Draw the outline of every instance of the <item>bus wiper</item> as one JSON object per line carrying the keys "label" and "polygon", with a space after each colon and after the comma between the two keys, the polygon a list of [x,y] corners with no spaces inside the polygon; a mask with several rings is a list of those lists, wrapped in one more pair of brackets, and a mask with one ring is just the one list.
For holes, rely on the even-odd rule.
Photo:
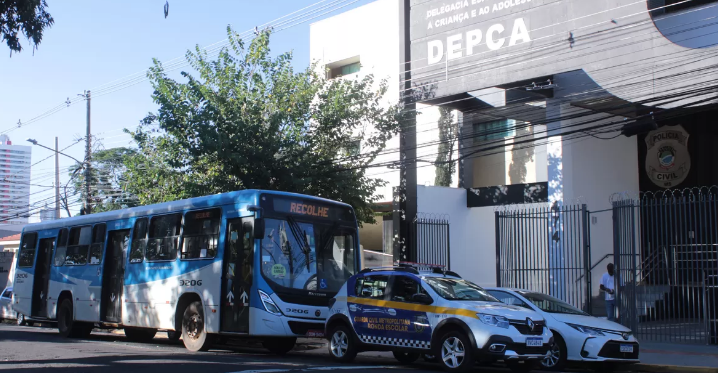
{"label": "bus wiper", "polygon": [[306,235],[302,233],[301,227],[299,225],[291,216],[287,216],[287,221],[289,224],[291,232],[295,239],[300,245],[300,249],[305,256],[305,260],[306,266],[308,271],[310,271],[310,255],[311,249],[309,243],[307,242]]}

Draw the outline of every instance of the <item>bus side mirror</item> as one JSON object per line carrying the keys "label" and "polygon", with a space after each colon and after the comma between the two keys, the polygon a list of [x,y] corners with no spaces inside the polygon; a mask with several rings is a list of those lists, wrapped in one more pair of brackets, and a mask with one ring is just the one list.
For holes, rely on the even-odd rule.
{"label": "bus side mirror", "polygon": [[[253,229],[253,233],[254,239],[263,239],[265,234],[265,223],[264,219],[260,218],[256,218],[254,222]],[[252,231],[252,224],[250,223],[245,223],[244,228],[247,231]]]}

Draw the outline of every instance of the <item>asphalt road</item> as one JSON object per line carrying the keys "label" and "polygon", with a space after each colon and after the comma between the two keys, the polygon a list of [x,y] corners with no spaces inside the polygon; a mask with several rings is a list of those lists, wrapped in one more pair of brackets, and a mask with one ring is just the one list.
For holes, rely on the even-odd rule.
{"label": "asphalt road", "polygon": [[[171,342],[161,333],[150,343],[135,343],[127,341],[123,334],[95,330],[89,339],[64,339],[59,336],[56,329],[48,327],[21,327],[0,323],[0,370],[10,370],[14,372],[100,372],[104,373],[125,372],[140,373],[144,372],[159,373],[163,371],[196,373],[229,372],[256,373],[320,373],[324,371],[374,373],[388,372],[395,373],[440,373],[439,365],[419,363],[408,366],[399,365],[394,359],[380,353],[361,353],[353,364],[343,365],[331,362],[324,347],[305,345],[285,356],[273,355],[260,348],[242,347],[223,348],[200,353],[191,353],[179,342]],[[502,368],[480,368],[475,372],[509,372]]]}

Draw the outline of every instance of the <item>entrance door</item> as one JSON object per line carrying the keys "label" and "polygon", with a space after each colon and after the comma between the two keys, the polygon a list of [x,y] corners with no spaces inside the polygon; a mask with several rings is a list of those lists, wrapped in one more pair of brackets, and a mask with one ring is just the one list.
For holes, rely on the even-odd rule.
{"label": "entrance door", "polygon": [[55,238],[48,238],[39,240],[38,257],[36,261],[35,276],[35,280],[33,285],[32,316],[41,317],[48,317],[47,312],[47,299],[49,291],[50,269],[52,254],[55,243]]}
{"label": "entrance door", "polygon": [[252,284],[254,239],[253,234],[253,218],[229,220],[226,232],[222,280],[221,319],[220,330],[226,332],[249,333],[249,311],[250,299],[249,295]]}
{"label": "entrance door", "polygon": [[122,319],[121,300],[123,293],[125,261],[125,255],[128,246],[130,234],[130,229],[124,230],[109,231],[108,235],[103,275],[101,313],[103,320],[108,322],[121,323]]}

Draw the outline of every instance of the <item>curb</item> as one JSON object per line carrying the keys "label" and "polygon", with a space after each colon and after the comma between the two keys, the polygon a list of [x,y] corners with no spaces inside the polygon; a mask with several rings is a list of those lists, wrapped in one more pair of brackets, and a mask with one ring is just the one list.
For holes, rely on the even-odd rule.
{"label": "curb", "polygon": [[628,367],[622,371],[637,372],[644,372],[667,373],[718,373],[718,368],[714,367],[686,366],[665,365],[661,365],[643,364],[639,363]]}

